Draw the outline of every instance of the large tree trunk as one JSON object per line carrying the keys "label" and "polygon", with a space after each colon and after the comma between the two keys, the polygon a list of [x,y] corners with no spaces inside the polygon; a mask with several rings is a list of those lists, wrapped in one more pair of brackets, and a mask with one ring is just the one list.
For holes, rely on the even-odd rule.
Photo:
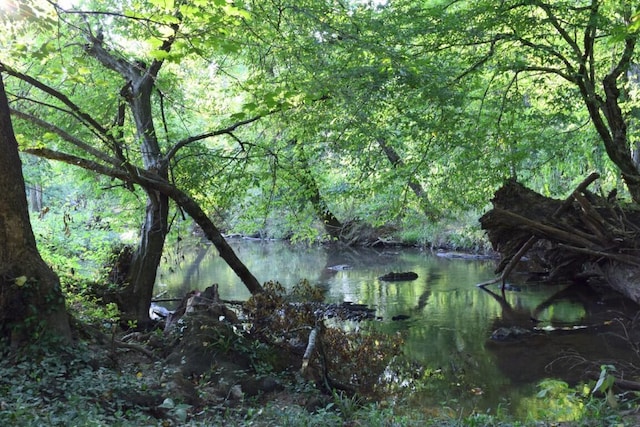
{"label": "large tree trunk", "polygon": [[548,281],[567,280],[604,279],[608,285],[640,304],[640,257],[638,257],[640,244],[640,211],[620,208],[611,197],[606,199],[588,192],[585,187],[598,176],[594,173],[578,187],[565,201],[544,197],[514,181],[510,181],[497,191],[492,202],[494,207],[479,220],[486,231],[494,249],[501,253],[502,260],[495,272],[508,274],[514,264],[525,255],[536,261],[543,270],[536,273],[546,273]]}
{"label": "large tree trunk", "polygon": [[12,346],[19,346],[29,341],[53,336],[69,343],[71,337],[68,316],[58,277],[43,261],[37,249],[29,218],[25,187],[18,147],[11,121],[9,106],[1,74],[0,77],[0,171],[0,250],[0,337],[9,341]]}

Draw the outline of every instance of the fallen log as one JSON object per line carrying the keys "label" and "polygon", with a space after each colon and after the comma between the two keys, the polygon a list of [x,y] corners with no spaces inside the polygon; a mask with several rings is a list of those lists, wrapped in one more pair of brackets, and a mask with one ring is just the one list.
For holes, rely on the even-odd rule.
{"label": "fallen log", "polygon": [[600,278],[611,287],[640,304],[640,219],[640,209],[632,206],[622,208],[617,202],[588,192],[587,187],[598,178],[598,174],[591,174],[564,200],[545,197],[525,187],[514,180],[507,181],[496,193],[492,200],[493,208],[479,219],[495,251],[500,253],[502,258],[496,270],[500,278],[477,285],[484,286],[501,281],[503,285],[516,264],[525,256],[536,261],[545,272],[548,280],[567,280],[576,281],[587,275]]}

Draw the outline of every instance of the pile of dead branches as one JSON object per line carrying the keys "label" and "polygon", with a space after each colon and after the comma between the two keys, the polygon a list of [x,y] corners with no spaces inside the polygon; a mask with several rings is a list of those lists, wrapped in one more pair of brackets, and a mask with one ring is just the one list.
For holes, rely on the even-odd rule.
{"label": "pile of dead branches", "polygon": [[640,210],[629,207],[621,207],[612,193],[607,197],[589,192],[586,188],[600,176],[594,173],[587,178],[564,201],[545,197],[527,188],[512,179],[495,193],[493,208],[480,219],[482,227],[486,231],[494,249],[503,256],[496,270],[503,283],[515,266],[523,257],[534,258],[541,267],[548,280],[583,280],[586,274],[603,278],[607,284],[635,301],[640,303]]}

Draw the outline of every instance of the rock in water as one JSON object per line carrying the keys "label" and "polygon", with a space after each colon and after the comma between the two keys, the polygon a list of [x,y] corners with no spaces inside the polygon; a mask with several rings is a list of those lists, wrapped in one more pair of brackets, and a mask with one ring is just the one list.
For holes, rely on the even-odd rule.
{"label": "rock in water", "polygon": [[377,278],[382,281],[410,281],[418,279],[418,274],[414,272],[391,272]]}

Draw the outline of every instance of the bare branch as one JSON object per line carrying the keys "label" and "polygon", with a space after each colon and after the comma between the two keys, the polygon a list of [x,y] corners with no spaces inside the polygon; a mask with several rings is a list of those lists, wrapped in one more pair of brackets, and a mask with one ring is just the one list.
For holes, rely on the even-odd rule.
{"label": "bare branch", "polygon": [[237,122],[226,128],[221,129],[186,138],[179,141],[170,149],[165,157],[165,161],[170,161],[177,153],[180,149],[189,144],[212,137],[228,134],[235,138],[231,133],[239,127],[246,125],[256,121],[265,116],[263,115],[258,115],[251,118]]}

